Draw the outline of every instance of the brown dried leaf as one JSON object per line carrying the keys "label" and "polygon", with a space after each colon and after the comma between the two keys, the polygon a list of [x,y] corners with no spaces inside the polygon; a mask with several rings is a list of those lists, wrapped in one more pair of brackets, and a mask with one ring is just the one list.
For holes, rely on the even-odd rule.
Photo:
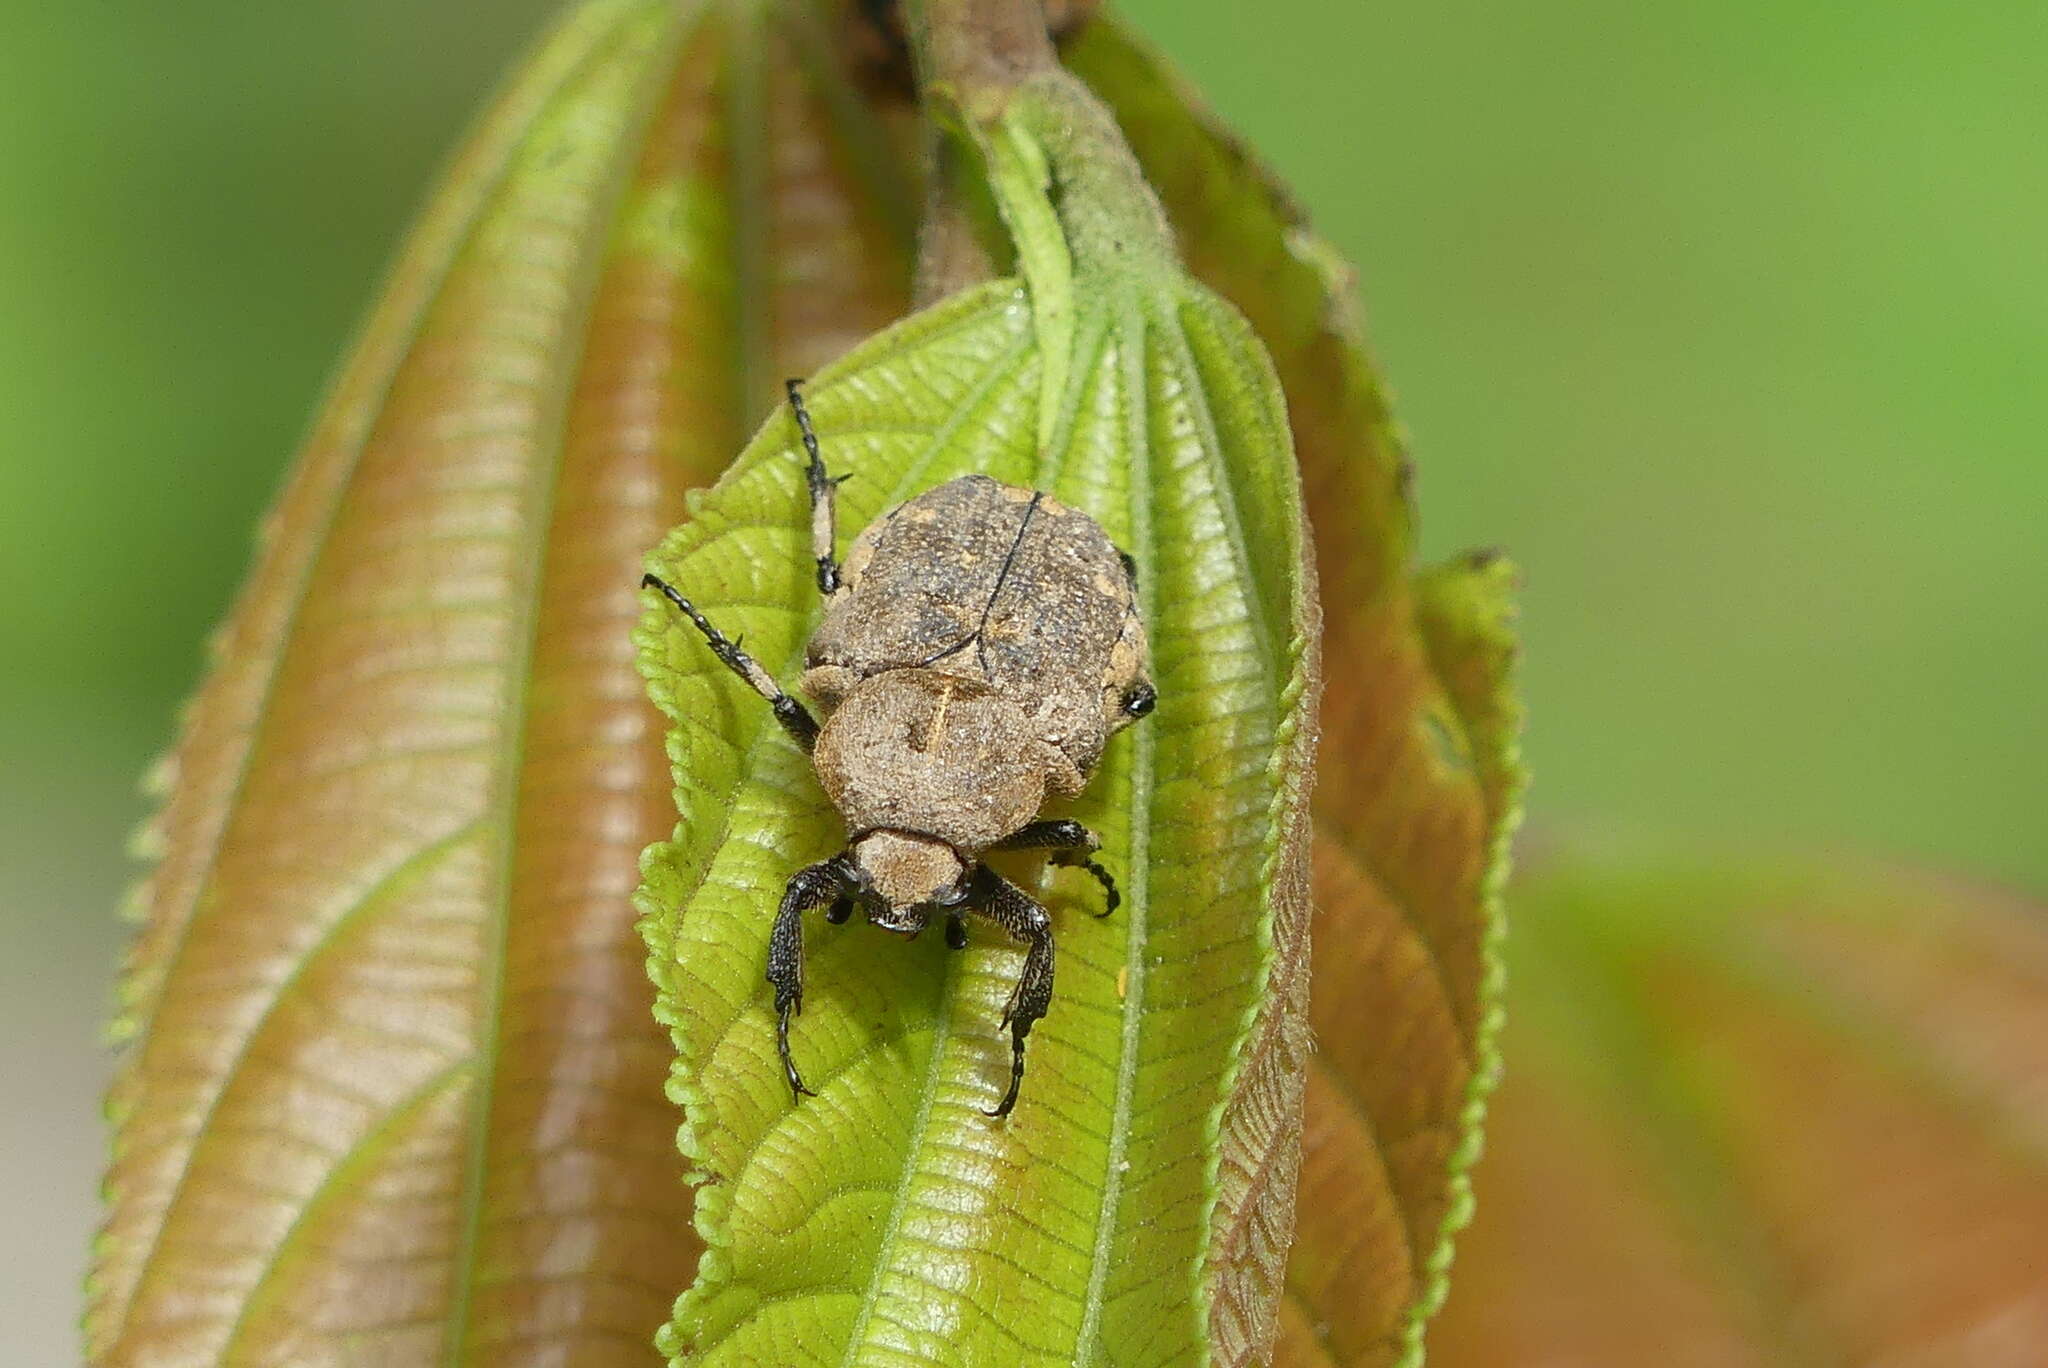
{"label": "brown dried leaf", "polygon": [[578,9],[511,82],[448,172],[301,454],[165,775],[169,796],[149,839],[162,860],[136,901],[143,924],[124,983],[125,1058],[109,1103],[117,1134],[86,1327],[93,1363],[653,1363],[651,1337],[697,1256],[662,1083],[671,1053],[653,1020],[629,903],[641,849],[672,820],[659,725],[630,662],[638,561],[766,408],[777,378],[815,366],[901,311],[907,298],[911,195],[898,179],[903,112],[869,105],[810,18],[647,0],[599,0]]}

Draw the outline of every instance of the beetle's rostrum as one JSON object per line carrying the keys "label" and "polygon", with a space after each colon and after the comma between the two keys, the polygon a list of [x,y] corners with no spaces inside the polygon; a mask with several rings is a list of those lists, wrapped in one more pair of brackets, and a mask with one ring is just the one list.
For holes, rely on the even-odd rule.
{"label": "beetle's rostrum", "polygon": [[981,862],[990,850],[1047,849],[1054,864],[1081,868],[1103,885],[1106,915],[1119,905],[1115,880],[1093,857],[1099,838],[1075,820],[1038,818],[1047,799],[1083,791],[1111,733],[1152,711],[1155,700],[1131,562],[1091,517],[1045,494],[974,474],[957,478],[904,502],[862,531],[842,563],[836,558],[836,496],[797,380],[786,391],[806,457],[816,578],[827,607],[807,649],[801,688],[818,704],[823,723],[660,576],[644,576],[697,627],[718,659],[769,702],[780,725],[810,755],[821,785],[846,822],[850,842],[840,854],[797,871],[788,881],[770,933],[767,978],[774,991],[780,1056],[794,1095],[811,1095],[791,1057],[788,1025],[803,1003],[803,914],[824,907],[827,922],[844,923],[858,907],[875,926],[913,936],[943,915],[948,946],[966,945],[965,915],[986,916],[1027,946],[1024,967],[1002,1015],[1012,1039],[1012,1076],[991,1117],[1010,1113],[1022,1082],[1025,1039],[1051,1003],[1055,951],[1050,917],[1040,904]]}

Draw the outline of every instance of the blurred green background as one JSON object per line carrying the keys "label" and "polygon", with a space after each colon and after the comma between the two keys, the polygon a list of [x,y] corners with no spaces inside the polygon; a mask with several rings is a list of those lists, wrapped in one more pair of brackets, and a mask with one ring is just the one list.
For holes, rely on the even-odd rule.
{"label": "blurred green background", "polygon": [[[1959,4],[1651,6],[1582,0],[1541,7],[1311,0],[1126,0],[1122,10],[1162,42],[1295,186],[1322,226],[1359,264],[1374,337],[1417,442],[1427,551],[1505,544],[1527,568],[1527,681],[1537,824],[1717,850],[1875,852],[2047,892],[2048,462],[2048,252],[2046,8],[2034,0]],[[308,0],[294,5],[121,3],[13,8],[0,48],[0,622],[0,1058],[8,1085],[0,1311],[17,1362],[65,1361],[102,1145],[94,1104],[107,1067],[95,1040],[118,947],[123,835],[143,814],[134,780],[165,741],[301,426],[434,166],[497,71],[556,7],[550,0]]]}

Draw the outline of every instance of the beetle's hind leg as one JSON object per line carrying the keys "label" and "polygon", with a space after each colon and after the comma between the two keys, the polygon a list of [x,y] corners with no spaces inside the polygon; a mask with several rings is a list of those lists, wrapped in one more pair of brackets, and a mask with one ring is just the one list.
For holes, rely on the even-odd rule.
{"label": "beetle's hind leg", "polygon": [[807,457],[806,476],[812,511],[812,542],[818,588],[821,593],[831,596],[840,586],[840,573],[836,553],[836,493],[838,484],[846,477],[833,478],[828,475],[814,429],[802,396],[803,380],[791,378],[785,382],[786,393]]}
{"label": "beetle's hind leg", "polygon": [[804,957],[802,919],[804,912],[829,904],[828,919],[843,905],[850,907],[845,895],[855,884],[855,870],[845,854],[798,870],[788,881],[771,931],[766,977],[774,992],[779,1056],[794,1097],[815,1095],[803,1082],[791,1056],[789,1038],[790,1018],[801,1013]]}
{"label": "beetle's hind leg", "polygon": [[1027,946],[1024,968],[1003,1012],[1002,1025],[1010,1030],[1012,1042],[1012,1068],[1007,1090],[995,1109],[985,1114],[997,1119],[1008,1115],[1016,1101],[1023,1076],[1025,1041],[1034,1023],[1045,1015],[1052,998],[1054,951],[1051,922],[1046,910],[1015,886],[984,866],[977,866],[970,880],[965,908],[987,916]]}
{"label": "beetle's hind leg", "polygon": [[672,602],[702,633],[716,657],[770,703],[778,722],[807,754],[812,750],[819,730],[816,720],[800,702],[785,693],[770,674],[734,642],[727,639],[691,602],[658,576],[648,572],[641,580],[642,588],[656,589]]}
{"label": "beetle's hind leg", "polygon": [[1113,876],[1091,856],[1100,848],[1100,839],[1082,823],[1068,819],[1047,819],[1030,823],[989,848],[995,850],[1033,849],[1051,849],[1049,862],[1056,866],[1078,868],[1087,872],[1101,884],[1105,894],[1105,904],[1097,916],[1107,916],[1120,906],[1120,894]]}

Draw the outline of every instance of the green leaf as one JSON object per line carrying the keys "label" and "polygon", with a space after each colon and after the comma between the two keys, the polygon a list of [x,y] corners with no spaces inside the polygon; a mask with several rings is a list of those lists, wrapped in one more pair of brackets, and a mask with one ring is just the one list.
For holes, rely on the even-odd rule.
{"label": "green leaf", "polygon": [[[1233,310],[1170,270],[1086,271],[1077,283],[1072,366],[1051,445],[1039,444],[1043,358],[1027,291],[1002,280],[948,300],[877,337],[813,380],[808,402],[835,473],[846,535],[904,499],[969,470],[1044,489],[1092,514],[1135,559],[1161,703],[1154,716],[1117,738],[1088,793],[1065,809],[1097,829],[1126,898],[1110,920],[1086,916],[1094,889],[1022,861],[1016,874],[1052,907],[1058,939],[1055,1005],[1031,1038],[1022,1100],[1006,1123],[985,1117],[1007,1078],[1007,1041],[996,1027],[1021,959],[1016,947],[981,937],[965,952],[884,937],[858,925],[808,927],[808,987],[792,1046],[818,1096],[793,1106],[774,1053],[774,1015],[763,974],[770,914],[789,873],[842,847],[845,832],[767,711],[664,606],[651,609],[639,638],[654,697],[676,724],[670,742],[682,822],[673,842],[650,851],[641,900],[660,1006],[680,1049],[673,1090],[687,1113],[682,1145],[699,1172],[698,1224],[708,1252],[662,1344],[703,1364],[944,1362],[994,1365],[1201,1361],[1206,1355],[1208,1257],[1226,1112],[1270,975],[1274,914],[1299,829],[1312,701],[1313,619],[1294,470],[1280,397],[1258,344]],[[649,563],[782,679],[791,680],[815,613],[802,468],[792,424],[775,418]]]}
{"label": "green leaf", "polygon": [[[1512,668],[1512,567],[1494,556],[1467,557],[1424,575],[1415,572],[1408,457],[1362,340],[1350,272],[1251,153],[1217,125],[1159,57],[1115,24],[1092,23],[1067,50],[1068,64],[1110,104],[1174,228],[1190,270],[1241,308],[1272,352],[1295,432],[1324,605],[1325,686],[1321,769],[1314,803],[1316,900],[1311,1018],[1320,1046],[1308,1065],[1299,1208],[1290,1251],[1285,1224],[1269,1215],[1267,1241],[1288,1263],[1276,1363],[1382,1365],[1419,1359],[1424,1325],[1447,1289],[1453,1237],[1471,1209],[1468,1172],[1478,1153],[1486,1099],[1498,1067],[1500,885],[1522,785]],[[1217,1327],[1233,1363],[1263,1362],[1273,1329],[1250,1320]]]}

